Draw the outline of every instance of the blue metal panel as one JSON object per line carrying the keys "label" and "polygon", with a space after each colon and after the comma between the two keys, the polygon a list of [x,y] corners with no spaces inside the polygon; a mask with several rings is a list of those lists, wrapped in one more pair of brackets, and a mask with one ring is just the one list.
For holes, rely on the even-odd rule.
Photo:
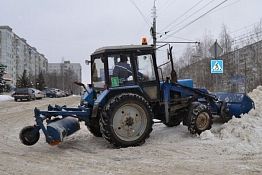
{"label": "blue metal panel", "polygon": [[228,103],[227,104],[229,108],[229,113],[237,117],[241,115],[242,114],[248,113],[251,109],[255,107],[254,104],[253,100],[247,95],[244,93],[231,93],[221,92],[217,92],[215,93],[214,93],[218,98],[220,101],[224,101]]}
{"label": "blue metal panel", "polygon": [[193,80],[191,79],[180,79],[182,80],[178,80],[178,84],[179,84],[189,87],[193,88]]}
{"label": "blue metal panel", "polygon": [[89,91],[85,91],[85,92],[81,98],[85,101],[92,106],[94,105],[94,97],[96,94],[96,92],[92,89],[94,88],[90,88],[90,89],[87,90]]}
{"label": "blue metal panel", "polygon": [[105,97],[108,95],[109,91],[107,88],[106,90],[105,90],[100,94],[99,95],[97,99],[95,100],[92,112],[92,117],[97,117],[98,112],[100,104],[104,101],[105,101]]}

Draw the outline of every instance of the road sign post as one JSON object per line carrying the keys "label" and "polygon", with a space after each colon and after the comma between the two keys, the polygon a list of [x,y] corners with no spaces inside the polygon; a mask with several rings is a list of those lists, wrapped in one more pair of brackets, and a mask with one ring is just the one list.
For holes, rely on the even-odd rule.
{"label": "road sign post", "polygon": [[212,57],[214,57],[216,59],[223,53],[223,49],[222,48],[217,42],[217,39],[214,44],[210,47],[209,52],[211,53]]}
{"label": "road sign post", "polygon": [[[221,59],[218,60],[218,57],[223,53],[223,49],[222,48],[217,42],[217,39],[214,44],[210,47],[209,51],[211,54],[213,58],[214,56],[214,60],[210,60],[210,64],[211,74],[222,74],[223,72],[223,60]],[[217,85],[218,83],[217,76],[215,76],[215,84],[216,86],[214,87],[218,87]]]}

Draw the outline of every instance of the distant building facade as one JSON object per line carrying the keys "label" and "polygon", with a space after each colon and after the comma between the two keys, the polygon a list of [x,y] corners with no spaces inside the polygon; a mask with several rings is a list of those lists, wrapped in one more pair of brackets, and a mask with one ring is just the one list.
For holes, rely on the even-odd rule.
{"label": "distant building facade", "polygon": [[[72,63],[69,61],[65,61],[61,63],[48,63],[48,68],[49,82],[48,82],[50,86],[53,86],[59,88],[63,90],[68,90],[72,91],[76,94],[79,94],[81,90],[82,89],[74,85],[73,81],[77,81],[81,82],[82,80],[82,71],[81,64],[79,63]],[[61,77],[61,79],[58,78]],[[56,82],[53,81],[55,80]]]}
{"label": "distant building facade", "polygon": [[81,65],[80,63],[72,63],[69,61],[65,61],[62,63],[48,63],[48,72],[50,73],[54,72],[58,73],[62,73],[62,74],[66,72],[67,71],[71,70],[77,77],[77,81],[82,81],[81,78],[82,74],[82,70]]}
{"label": "distant building facade", "polygon": [[22,75],[23,71],[26,70],[28,74],[34,77],[38,76],[40,72],[46,73],[47,71],[48,65],[48,61],[43,54],[39,53],[36,48],[33,47],[28,44],[25,39],[21,38],[12,31],[12,30],[13,29],[8,26],[0,26],[0,64],[3,64],[7,66],[6,70],[7,74],[11,79],[11,84],[16,85],[17,78]]}

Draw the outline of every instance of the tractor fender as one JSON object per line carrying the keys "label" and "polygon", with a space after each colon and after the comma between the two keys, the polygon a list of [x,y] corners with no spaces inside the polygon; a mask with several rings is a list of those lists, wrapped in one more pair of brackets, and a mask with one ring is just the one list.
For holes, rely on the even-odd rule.
{"label": "tractor fender", "polygon": [[98,113],[98,111],[102,109],[110,99],[114,97],[123,93],[132,93],[137,94],[143,97],[147,100],[149,99],[145,94],[141,88],[139,86],[135,85],[136,86],[132,86],[118,87],[110,88],[105,90],[97,96],[97,99],[95,100],[92,112],[92,116],[90,117],[97,117]]}

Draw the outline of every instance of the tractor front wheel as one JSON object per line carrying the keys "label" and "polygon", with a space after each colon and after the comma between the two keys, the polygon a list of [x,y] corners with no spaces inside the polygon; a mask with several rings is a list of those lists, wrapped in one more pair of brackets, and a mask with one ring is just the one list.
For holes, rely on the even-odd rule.
{"label": "tractor front wheel", "polygon": [[207,106],[198,102],[195,102],[191,104],[188,116],[189,121],[188,126],[188,130],[189,130],[191,134],[201,134],[203,131],[211,129],[212,123],[212,115],[210,111]]}
{"label": "tractor front wheel", "polygon": [[230,115],[229,110],[227,106],[227,103],[226,102],[222,102],[221,107],[220,116],[223,122],[225,123],[232,119],[232,115]]}
{"label": "tractor front wheel", "polygon": [[34,126],[26,126],[28,127],[24,127],[21,131],[19,135],[20,141],[25,145],[30,146],[35,144],[39,140],[40,136],[39,130]]}
{"label": "tractor front wheel", "polygon": [[102,116],[100,122],[100,129],[104,138],[112,144],[117,147],[122,147],[137,146],[143,144],[150,134],[152,130],[153,120],[153,115],[152,110],[150,106],[146,100],[142,97],[136,94],[132,94],[128,93],[129,94],[122,94],[111,99],[103,109]]}

